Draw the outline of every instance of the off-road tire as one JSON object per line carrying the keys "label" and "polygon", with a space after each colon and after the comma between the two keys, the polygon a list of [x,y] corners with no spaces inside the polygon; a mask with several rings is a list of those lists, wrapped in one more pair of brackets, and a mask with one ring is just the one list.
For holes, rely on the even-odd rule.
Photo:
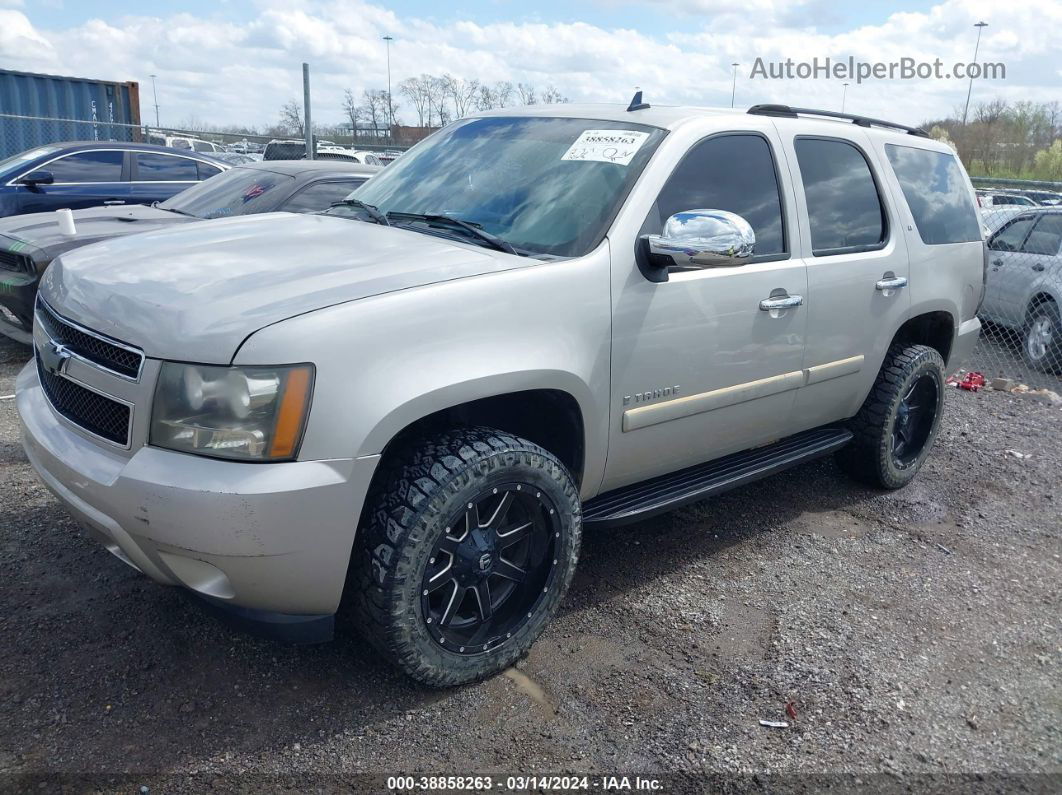
{"label": "off-road tire", "polygon": [[[1058,305],[1048,299],[1038,305],[1030,311],[1028,320],[1023,330],[1021,345],[1023,360],[1030,366],[1038,370],[1049,373],[1062,373],[1062,321],[1060,317]],[[1046,323],[1051,330],[1051,341],[1046,345],[1043,357],[1035,357],[1030,349],[1030,336],[1041,323]]]}
{"label": "off-road tire", "polygon": [[[898,489],[910,482],[917,473],[928,455],[938,432],[943,407],[945,382],[944,363],[938,351],[925,345],[893,344],[888,351],[871,391],[857,414],[847,423],[855,438],[835,454],[835,459],[842,470],[861,483],[884,489]],[[893,454],[893,433],[901,403],[917,380],[924,376],[932,377],[937,383],[937,398],[931,429],[917,457],[909,464],[900,467]]]}
{"label": "off-road tire", "polygon": [[[446,687],[482,680],[511,666],[528,651],[558,609],[574,574],[581,542],[581,505],[572,475],[555,456],[530,441],[492,428],[468,427],[441,432],[413,441],[389,456],[370,496],[351,565],[352,608],[360,632],[381,654],[418,681],[431,686]],[[442,647],[427,629],[421,598],[422,581],[432,550],[442,537],[449,519],[474,497],[502,483],[530,483],[556,506],[559,519],[556,560],[549,586],[526,623],[496,647],[470,657]]]}

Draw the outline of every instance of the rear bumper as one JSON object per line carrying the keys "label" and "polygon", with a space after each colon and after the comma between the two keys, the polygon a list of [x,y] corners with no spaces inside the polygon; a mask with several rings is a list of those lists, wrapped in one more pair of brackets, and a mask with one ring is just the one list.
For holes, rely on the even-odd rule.
{"label": "rear bumper", "polygon": [[982,323],[976,317],[961,323],[957,331],[950,353],[946,368],[948,373],[955,373],[968,360],[979,338]]}
{"label": "rear bumper", "polygon": [[[22,422],[24,451],[41,478],[74,517],[118,557],[159,583],[183,586],[219,605],[233,605],[253,611],[284,614],[288,623],[330,616],[339,607],[360,510],[379,457],[270,464],[251,464],[214,460],[148,447],[129,453],[109,449],[77,432],[55,416],[42,391],[32,362],[18,377],[16,405]],[[245,619],[255,614],[244,610]]]}

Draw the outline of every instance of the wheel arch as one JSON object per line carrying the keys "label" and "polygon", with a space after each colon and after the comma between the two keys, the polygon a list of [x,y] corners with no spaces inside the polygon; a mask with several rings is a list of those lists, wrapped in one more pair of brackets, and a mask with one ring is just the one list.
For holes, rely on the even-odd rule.
{"label": "wheel arch", "polygon": [[443,427],[466,426],[487,426],[525,438],[554,454],[569,470],[577,485],[581,487],[588,474],[588,460],[596,452],[586,418],[590,409],[590,388],[573,376],[546,378],[522,375],[519,379],[505,378],[453,385],[418,397],[392,411],[379,422],[365,439],[365,454],[379,454],[384,460],[406,441],[423,433]]}
{"label": "wheel arch", "polygon": [[956,335],[956,325],[955,316],[949,311],[937,309],[923,312],[907,319],[894,334],[891,344],[922,344],[934,348],[941,356],[946,364],[949,360]]}
{"label": "wheel arch", "polygon": [[1027,325],[1032,318],[1033,313],[1042,305],[1046,303],[1052,303],[1058,306],[1058,301],[1055,295],[1045,290],[1041,289],[1035,293],[1029,300],[1026,306],[1024,322]]}

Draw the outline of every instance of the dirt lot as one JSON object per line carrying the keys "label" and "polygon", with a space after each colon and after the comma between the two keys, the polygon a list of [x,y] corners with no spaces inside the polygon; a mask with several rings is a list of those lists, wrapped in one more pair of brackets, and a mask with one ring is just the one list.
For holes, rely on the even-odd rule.
{"label": "dirt lot", "polygon": [[[927,775],[1014,773],[1039,774],[1010,780],[1006,789],[1046,790],[1062,786],[1061,492],[1062,410],[1004,393],[948,391],[948,411],[938,445],[918,481],[899,493],[881,494],[853,486],[828,459],[653,521],[586,537],[581,566],[561,615],[516,670],[480,685],[444,692],[423,690],[381,664],[351,632],[327,647],[288,647],[248,637],[221,624],[179,591],[154,585],[83,536],[33,474],[18,444],[13,401],[0,402],[0,789],[53,791],[41,776],[58,771],[76,788],[166,792],[279,786],[383,790],[360,773],[641,773],[687,772],[696,787],[699,774],[761,773],[758,779],[718,779],[762,788],[771,774],[860,774],[859,780],[899,789]],[[24,350],[0,343],[0,395],[10,394]],[[759,719],[783,720],[790,700],[798,715],[789,728],[764,728]],[[849,790],[858,780],[840,775],[828,781]]]}

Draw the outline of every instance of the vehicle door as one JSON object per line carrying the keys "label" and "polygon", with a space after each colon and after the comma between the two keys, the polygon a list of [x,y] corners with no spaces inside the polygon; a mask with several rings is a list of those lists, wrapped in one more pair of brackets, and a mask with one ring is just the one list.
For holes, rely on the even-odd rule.
{"label": "vehicle door", "polygon": [[800,256],[807,266],[808,292],[812,297],[807,306],[806,387],[797,392],[793,422],[808,429],[854,415],[877,375],[893,333],[905,320],[911,300],[906,287],[909,276],[908,252],[891,199],[880,176],[882,166],[868,136],[855,128],[838,136],[835,122],[807,122],[808,134],[788,135],[783,142],[793,177],[801,243]]}
{"label": "vehicle door", "polygon": [[19,186],[19,205],[21,213],[45,212],[63,208],[76,209],[125,202],[129,196],[128,167],[124,152],[117,149],[91,149],[64,155],[38,166],[34,170],[51,172],[53,179],[52,183],[32,186]]}
{"label": "vehicle door", "polygon": [[155,201],[162,201],[199,182],[198,160],[190,157],[165,153],[140,151],[133,153],[133,165],[131,203],[150,204]]}
{"label": "vehicle door", "polygon": [[296,213],[304,213],[319,212],[329,208],[333,203],[341,201],[360,185],[365,182],[365,177],[358,178],[323,180],[304,186],[283,202],[277,209],[281,211]]}
{"label": "vehicle door", "polygon": [[1024,241],[1019,253],[1011,254],[1001,286],[1001,301],[1009,309],[1011,316],[1020,321],[1015,325],[1024,325],[1032,296],[1045,292],[1058,297],[1062,292],[1062,259],[1059,254],[1062,243],[1062,213],[1041,213],[1036,218],[1036,222]]}
{"label": "vehicle door", "polygon": [[1026,283],[1031,282],[1032,273],[1023,268],[1028,256],[1024,253],[1025,244],[1037,220],[1037,216],[1030,213],[1019,215],[1005,223],[988,241],[989,253],[985,298],[981,310],[982,315],[996,322],[1013,327],[1022,325],[1024,318],[1018,313],[1014,304],[1024,274]]}
{"label": "vehicle door", "polygon": [[[693,144],[675,166],[645,216],[638,235],[659,235],[670,216],[692,210],[723,210],[738,214],[750,224],[756,236],[755,255],[743,264],[720,267],[671,267],[664,282],[651,281],[639,267],[636,241],[618,236],[610,240],[612,263],[613,334],[612,343],[612,403],[609,452],[602,487],[605,491],[769,441],[787,433],[795,389],[800,381],[805,332],[807,286],[804,263],[791,256],[795,226],[787,219],[793,198],[777,150],[779,142],[772,126],[748,131],[711,135]],[[791,300],[791,308],[768,310],[761,301]]]}

